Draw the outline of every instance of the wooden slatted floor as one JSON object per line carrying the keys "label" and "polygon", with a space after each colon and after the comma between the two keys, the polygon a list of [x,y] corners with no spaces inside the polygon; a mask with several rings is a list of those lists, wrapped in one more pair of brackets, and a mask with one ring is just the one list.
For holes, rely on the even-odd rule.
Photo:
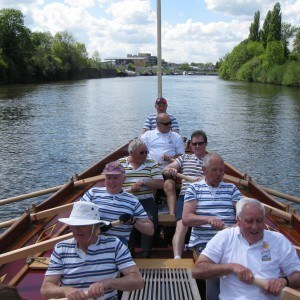
{"label": "wooden slatted floor", "polygon": [[145,285],[143,289],[123,293],[122,300],[142,300],[146,299],[159,300],[172,300],[176,299],[193,300],[197,300],[201,299],[195,279],[192,278],[191,273],[191,268],[193,264],[192,259],[175,260],[171,259],[144,259],[139,260],[135,260],[145,280]]}

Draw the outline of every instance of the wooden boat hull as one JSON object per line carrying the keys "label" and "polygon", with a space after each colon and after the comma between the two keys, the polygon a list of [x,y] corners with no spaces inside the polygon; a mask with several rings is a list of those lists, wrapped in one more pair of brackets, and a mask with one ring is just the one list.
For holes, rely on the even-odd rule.
{"label": "wooden boat hull", "polygon": [[[0,237],[0,282],[7,284],[16,286],[22,297],[28,299],[42,299],[39,292],[43,279],[46,265],[41,262],[42,269],[33,269],[28,258],[31,253],[37,258],[50,257],[53,246],[47,250],[41,249],[38,251],[30,249],[36,244],[39,245],[44,242],[67,233],[67,226],[58,222],[58,218],[69,216],[69,210],[65,210],[55,215],[50,215],[40,220],[36,220],[27,212],[5,232]],[[73,179],[69,181],[58,191],[43,202],[34,207],[34,213],[37,213],[77,201],[92,185],[104,186],[104,180],[102,179],[95,183],[91,183],[84,186],[75,187]],[[299,216],[295,214],[291,214],[290,222],[278,216],[267,214],[267,228],[278,231],[282,233],[296,246],[300,247],[300,221]],[[286,211],[286,206],[270,196],[252,181],[248,181],[247,186],[237,183],[236,184],[245,196],[253,197],[258,199],[263,203],[271,206],[283,212]],[[76,180],[80,180],[96,176],[102,173],[104,166],[109,162],[114,161],[121,157],[128,155],[127,149],[128,145],[127,143],[77,176]],[[157,246],[162,247],[155,253],[156,257],[172,258],[172,249],[170,245],[170,239],[165,239],[165,242]],[[160,225],[165,228],[164,234],[172,233],[174,229],[175,220],[170,219],[169,215],[160,215]],[[226,163],[225,168],[225,174],[233,177],[242,182],[246,179],[245,175]],[[11,251],[16,251],[16,256],[7,257]],[[27,247],[29,252],[20,253]]]}

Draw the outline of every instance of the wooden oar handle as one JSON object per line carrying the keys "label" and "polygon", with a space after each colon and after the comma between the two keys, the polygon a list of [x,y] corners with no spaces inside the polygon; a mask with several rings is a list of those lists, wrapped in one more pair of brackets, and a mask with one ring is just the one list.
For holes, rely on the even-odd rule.
{"label": "wooden oar handle", "polygon": [[177,173],[176,176],[177,177],[185,180],[189,182],[195,182],[194,178],[184,175],[180,173]]}
{"label": "wooden oar handle", "polygon": [[[279,297],[284,300],[285,299],[296,300],[300,299],[300,291],[297,290],[292,288],[286,287],[281,290]],[[267,281],[262,279],[256,278],[255,277],[253,283],[259,287],[263,289],[264,289],[265,285]]]}
{"label": "wooden oar handle", "polygon": [[119,220],[117,220],[112,222],[111,223],[112,227],[116,227],[122,224],[123,223]]}
{"label": "wooden oar handle", "polygon": [[258,278],[255,277],[253,283],[257,286],[261,288],[265,288],[264,287],[266,283],[266,280],[265,280]]}
{"label": "wooden oar handle", "polygon": [[[67,300],[66,296],[65,298],[52,298],[48,300]],[[86,298],[86,300],[92,300],[95,298],[90,298]],[[88,295],[87,291],[84,291],[84,292],[86,296],[87,297]],[[96,299],[103,299],[103,297],[99,297]]]}

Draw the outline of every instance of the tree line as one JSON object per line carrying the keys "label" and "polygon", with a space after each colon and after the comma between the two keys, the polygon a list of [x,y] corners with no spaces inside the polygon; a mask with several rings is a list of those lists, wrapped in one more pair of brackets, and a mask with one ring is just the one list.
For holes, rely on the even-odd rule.
{"label": "tree line", "polygon": [[[239,80],[251,82],[256,82],[269,83],[292,86],[300,86],[300,27],[290,25],[292,24],[282,22],[281,9],[280,4],[276,2],[272,11],[268,11],[262,27],[260,29],[260,13],[258,10],[254,16],[254,20],[249,29],[249,36],[218,62],[218,73],[221,78],[226,79]],[[292,39],[292,49],[289,48],[289,43]]]}
{"label": "tree line", "polygon": [[48,32],[31,32],[24,24],[24,17],[20,10],[13,9],[2,9],[0,12],[0,83],[15,83],[38,82],[71,79],[81,70],[87,68],[99,68],[101,63],[100,54],[96,51],[89,59],[85,45],[75,41],[72,35],[65,31],[57,33],[53,36]]}

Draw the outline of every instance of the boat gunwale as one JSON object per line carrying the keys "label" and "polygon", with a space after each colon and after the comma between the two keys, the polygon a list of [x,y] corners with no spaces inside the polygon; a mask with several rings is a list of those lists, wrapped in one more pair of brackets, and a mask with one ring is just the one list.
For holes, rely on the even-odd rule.
{"label": "boat gunwale", "polygon": [[[102,186],[104,181],[103,179],[95,183],[92,183],[85,186],[75,187],[73,180],[70,180],[54,194],[49,197],[43,202],[36,206],[36,211],[42,211],[46,208],[53,207],[52,203],[55,203],[55,206],[74,202],[87,190],[91,187],[96,185],[97,187],[101,182]],[[85,179],[91,176],[101,173],[106,163],[115,160],[128,154],[127,149],[128,143],[125,144],[112,153],[99,161],[91,167],[79,175],[79,179]],[[292,223],[284,222],[278,217],[267,216],[267,218],[273,222],[285,232],[291,231],[296,231],[291,227],[296,225],[296,229],[300,227],[300,219],[298,215],[292,214]],[[256,191],[261,195],[263,202],[265,201],[274,206],[277,201],[272,197],[262,190],[253,181],[249,181],[249,185],[243,192],[247,194]],[[41,227],[56,221],[59,217],[59,214],[37,221],[31,221],[30,225],[28,225],[27,230],[30,234],[30,226],[37,226]],[[241,179],[246,179],[246,175],[238,171],[236,173],[235,170],[230,164],[226,163],[225,169],[225,173],[229,174]],[[5,233],[8,234],[13,232],[18,233],[21,231],[15,229],[20,227],[24,219],[19,219],[16,223],[9,228]],[[34,243],[33,235],[28,234],[28,239],[27,244]],[[285,212],[286,205],[278,205],[277,208]],[[39,255],[49,255],[49,250],[44,252],[39,253]],[[300,240],[299,233],[296,237]],[[23,240],[27,239],[26,235]],[[285,234],[288,239],[290,237]],[[1,243],[2,234],[0,238]],[[296,246],[300,246],[300,243]],[[58,234],[59,236],[62,232]],[[299,251],[298,254],[300,256]]]}

